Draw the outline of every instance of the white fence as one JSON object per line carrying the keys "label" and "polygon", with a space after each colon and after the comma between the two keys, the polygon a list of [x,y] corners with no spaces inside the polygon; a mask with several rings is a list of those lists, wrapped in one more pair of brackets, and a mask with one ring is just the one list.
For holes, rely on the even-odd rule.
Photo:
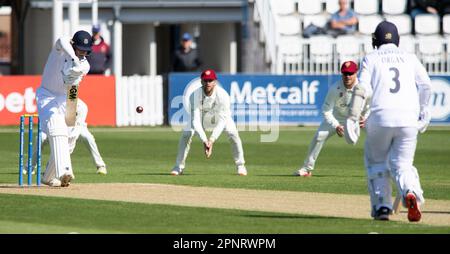
{"label": "white fence", "polygon": [[[116,121],[117,126],[149,126],[162,125],[164,117],[163,114],[163,81],[162,76],[125,76],[116,78]],[[136,107],[141,106],[143,107],[143,113],[136,113]]]}

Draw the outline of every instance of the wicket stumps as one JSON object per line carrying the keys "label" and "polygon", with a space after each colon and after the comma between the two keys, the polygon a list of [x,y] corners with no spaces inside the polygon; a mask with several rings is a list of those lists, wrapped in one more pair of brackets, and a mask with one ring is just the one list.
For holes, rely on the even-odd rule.
{"label": "wicket stumps", "polygon": [[41,131],[39,118],[38,114],[26,114],[20,116],[20,127],[19,156],[19,181],[18,179],[19,186],[23,186],[23,185],[24,149],[25,122],[28,118],[28,143],[27,174],[27,182],[28,186],[32,186],[33,156],[33,118],[35,117],[38,119],[36,144],[37,146],[36,157],[37,161],[36,178],[36,183],[39,187],[40,183],[41,169]]}

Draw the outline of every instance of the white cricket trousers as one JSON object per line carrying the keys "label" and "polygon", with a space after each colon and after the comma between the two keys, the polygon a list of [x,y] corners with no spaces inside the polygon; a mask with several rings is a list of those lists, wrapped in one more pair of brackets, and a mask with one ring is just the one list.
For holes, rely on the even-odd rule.
{"label": "white cricket trousers", "polygon": [[324,121],[323,121],[316,132],[315,135],[310,143],[307,156],[304,161],[303,167],[308,169],[309,170],[314,170],[315,164],[318,157],[326,141],[331,137],[336,134],[336,129],[328,123]]}
{"label": "white cricket trousers", "polygon": [[94,137],[90,132],[86,126],[80,126],[81,130],[80,132],[80,136],[86,146],[89,150],[94,163],[97,167],[106,167],[105,163],[102,158],[99,151]]}
{"label": "white cricket trousers", "polygon": [[[231,144],[234,162],[235,162],[236,166],[245,165],[244,154],[241,140],[240,138],[234,121],[230,118],[227,122],[225,126],[224,131],[228,136],[228,138]],[[190,145],[193,137],[195,133],[195,130],[189,127],[184,129],[179,142],[178,154],[176,159],[176,163],[175,167],[177,167],[183,170],[185,167],[185,163],[190,149]]]}
{"label": "white cricket trousers", "polygon": [[[76,128],[80,128],[80,136],[88,148],[90,152],[95,165],[98,167],[106,167],[106,166],[99,152],[98,148],[96,144],[95,139],[86,126],[79,126]],[[71,155],[76,147],[77,137],[70,137],[70,134],[68,139],[69,145],[69,151]],[[35,169],[37,164],[37,146],[33,146],[33,169]],[[45,133],[41,133],[41,149],[43,149],[45,145],[48,141],[47,135]],[[37,136],[35,141],[37,143]]]}
{"label": "white cricket trousers", "polygon": [[42,180],[45,184],[55,178],[60,179],[64,175],[73,175],[68,140],[68,128],[65,122],[65,105],[66,95],[54,95],[49,91],[41,87],[37,89],[36,97],[39,116],[39,120],[41,124],[42,132],[47,134],[50,147],[50,156]]}
{"label": "white cricket trousers", "polygon": [[[368,179],[368,187],[372,209],[372,216],[377,209],[383,206],[392,209],[392,191],[390,179],[394,179],[398,191],[404,198],[409,190],[415,193],[419,204],[425,203],[417,169],[413,165],[414,156],[416,148],[418,131],[416,127],[383,127],[375,125],[369,121],[366,126],[367,135],[365,145],[365,163]],[[405,204],[403,197],[403,206]]]}

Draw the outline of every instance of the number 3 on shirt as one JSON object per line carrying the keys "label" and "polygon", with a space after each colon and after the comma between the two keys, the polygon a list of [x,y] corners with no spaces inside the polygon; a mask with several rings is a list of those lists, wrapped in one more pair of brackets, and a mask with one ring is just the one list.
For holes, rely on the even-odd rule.
{"label": "number 3 on shirt", "polygon": [[399,70],[397,68],[393,67],[392,66],[389,70],[389,71],[393,71],[394,73],[394,77],[391,79],[394,81],[395,85],[395,87],[390,89],[390,92],[393,93],[397,93],[399,91],[400,87],[400,82],[398,78],[399,78]]}

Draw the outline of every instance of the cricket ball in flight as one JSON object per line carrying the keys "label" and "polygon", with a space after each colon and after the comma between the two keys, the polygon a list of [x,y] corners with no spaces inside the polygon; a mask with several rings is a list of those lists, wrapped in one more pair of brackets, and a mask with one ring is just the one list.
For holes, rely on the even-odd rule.
{"label": "cricket ball in flight", "polygon": [[143,107],[142,106],[138,106],[136,109],[137,114],[138,113],[142,113],[143,111]]}

